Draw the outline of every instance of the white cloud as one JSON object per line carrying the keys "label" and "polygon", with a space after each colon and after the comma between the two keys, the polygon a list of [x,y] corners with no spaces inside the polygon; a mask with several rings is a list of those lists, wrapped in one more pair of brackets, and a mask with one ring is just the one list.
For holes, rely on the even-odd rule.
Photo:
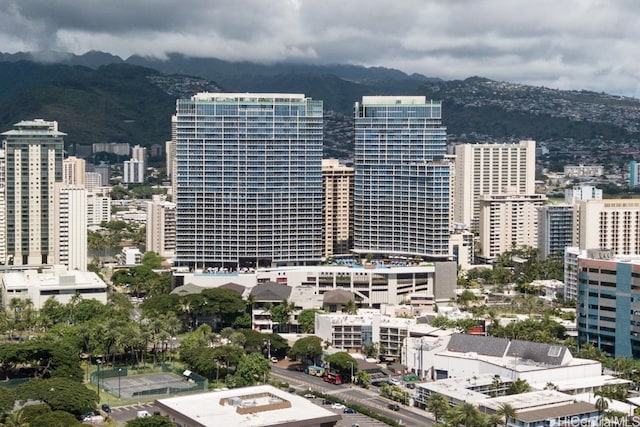
{"label": "white cloud", "polygon": [[304,0],[236,0],[232,2],[204,0],[128,0],[96,1],[50,0],[46,2],[31,0],[0,0],[0,45],[4,51],[53,49],[83,53],[89,50],[102,50],[126,57],[135,54],[163,57],[168,51],[233,60],[252,60],[266,62],[293,60],[321,63],[347,63],[392,67],[408,72],[449,79],[478,75],[494,79],[572,89],[588,89],[637,95],[640,67],[636,62],[640,52],[638,19],[640,15],[640,2],[632,0],[541,0],[537,1],[509,0],[347,0],[308,1]]}

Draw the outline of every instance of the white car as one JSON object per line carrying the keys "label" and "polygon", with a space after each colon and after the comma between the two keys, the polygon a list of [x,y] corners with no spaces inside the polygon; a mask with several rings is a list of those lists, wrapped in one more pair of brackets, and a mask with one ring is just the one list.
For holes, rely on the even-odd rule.
{"label": "white car", "polygon": [[338,403],[333,403],[331,407],[332,409],[336,409],[343,410],[345,407],[345,405]]}
{"label": "white car", "polygon": [[277,357],[273,356],[270,359],[272,363],[277,363],[279,361]]}

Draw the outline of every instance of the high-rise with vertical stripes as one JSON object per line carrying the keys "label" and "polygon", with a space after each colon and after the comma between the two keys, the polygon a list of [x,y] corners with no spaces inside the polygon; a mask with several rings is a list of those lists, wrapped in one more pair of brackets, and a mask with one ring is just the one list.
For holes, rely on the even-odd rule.
{"label": "high-rise with vertical stripes", "polygon": [[54,211],[54,183],[62,182],[63,140],[64,133],[59,131],[57,122],[38,120],[22,121],[14,125],[14,129],[2,133],[5,147],[6,187],[6,203],[7,255],[14,265],[39,265],[53,263],[55,246],[54,227],[55,216]]}
{"label": "high-rise with vertical stripes", "polygon": [[190,98],[177,100],[176,129],[176,261],[178,265],[200,268],[219,266],[233,269],[256,266],[299,265],[319,262],[323,252],[322,229],[322,164],[323,120],[322,101],[309,99],[302,94],[199,93]]}
{"label": "high-rise with vertical stripes", "polygon": [[417,256],[436,259],[448,258],[448,245],[451,226],[451,181],[452,165],[446,158],[446,129],[442,124],[442,108],[440,102],[429,101],[423,96],[365,96],[355,107],[354,251],[362,255]]}

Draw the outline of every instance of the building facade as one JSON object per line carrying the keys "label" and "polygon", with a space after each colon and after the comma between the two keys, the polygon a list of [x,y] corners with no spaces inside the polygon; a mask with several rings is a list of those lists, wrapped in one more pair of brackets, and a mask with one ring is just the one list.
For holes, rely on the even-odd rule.
{"label": "building facade", "polygon": [[546,205],[539,208],[538,213],[538,241],[537,246],[540,259],[545,259],[550,256],[561,260],[564,256],[565,248],[571,246],[573,241],[573,206],[565,204],[559,204],[555,205]]}
{"label": "building facade", "polygon": [[536,247],[538,242],[538,209],[546,203],[546,196],[541,194],[495,194],[481,196],[480,202],[479,241],[480,257],[487,261],[493,260],[502,253],[518,248],[531,247]]}
{"label": "building facade", "polygon": [[614,254],[625,255],[640,254],[640,199],[606,199],[602,200],[591,200],[579,202],[575,205],[574,214],[574,238],[573,245],[581,249],[605,248],[613,250]]}
{"label": "building facade", "polygon": [[6,161],[6,201],[7,257],[11,257],[13,265],[40,265],[52,263],[55,245],[54,226],[55,221],[54,206],[54,184],[62,181],[62,165],[64,146],[63,138],[65,134],[59,131],[57,122],[51,122],[38,119],[30,121],[22,121],[14,125],[14,129],[3,133]]}
{"label": "building facade", "polygon": [[87,228],[87,190],[79,186],[56,183],[55,188],[55,194],[54,213],[56,218],[54,232],[56,237],[54,246],[55,250],[54,263],[67,266],[68,270],[87,271],[88,257]]}
{"label": "building facade", "polygon": [[176,232],[176,204],[166,201],[166,198],[159,195],[154,195],[152,201],[146,202],[147,223],[146,224],[146,251],[152,251],[156,253],[161,257],[170,258],[175,256]]}
{"label": "building facade", "polygon": [[593,200],[600,200],[603,198],[603,194],[602,190],[594,186],[588,185],[582,185],[578,186],[575,186],[572,188],[565,190],[565,204],[573,204],[580,201]]}
{"label": "building facade", "polygon": [[85,175],[86,163],[84,159],[73,157],[64,158],[63,163],[63,183],[70,185],[81,186],[85,186]]}
{"label": "building facade", "polygon": [[176,252],[178,264],[201,267],[218,266],[237,268],[248,266],[297,265],[319,262],[322,257],[322,160],[323,122],[322,101],[310,99],[301,94],[257,94],[201,93],[189,99],[178,99],[176,120],[177,198]]}
{"label": "building facade", "polygon": [[477,232],[479,228],[479,201],[482,195],[503,194],[509,189],[517,194],[535,194],[535,158],[536,142],[531,140],[524,140],[517,143],[510,143],[460,144],[455,147],[455,197],[456,201],[455,206],[454,221],[461,224],[465,224],[473,231]]}
{"label": "building facade", "polygon": [[111,187],[96,187],[91,191],[88,190],[87,199],[87,226],[100,226],[104,222],[109,222],[111,218],[111,195],[110,197]]}
{"label": "building facade", "polygon": [[616,256],[612,250],[591,249],[587,251],[587,255],[578,257],[579,273],[577,321],[579,346],[589,343],[599,348],[612,357],[632,358],[640,358],[640,256]]}
{"label": "building facade", "polygon": [[354,251],[361,254],[381,254],[424,257],[429,258],[448,258],[448,243],[451,225],[451,164],[446,158],[446,129],[442,124],[442,103],[427,100],[422,96],[366,96],[355,106]]}
{"label": "building facade", "polygon": [[629,186],[632,188],[639,186],[640,186],[640,162],[635,161],[631,161],[630,163],[629,170]]}
{"label": "building facade", "polygon": [[142,161],[131,158],[133,159],[124,162],[123,171],[124,172],[123,181],[125,183],[143,183],[145,178],[145,163]]}
{"label": "building facade", "polygon": [[335,254],[349,254],[352,245],[353,225],[353,190],[354,168],[341,165],[337,159],[322,159],[323,189],[324,239],[324,256],[329,257]]}

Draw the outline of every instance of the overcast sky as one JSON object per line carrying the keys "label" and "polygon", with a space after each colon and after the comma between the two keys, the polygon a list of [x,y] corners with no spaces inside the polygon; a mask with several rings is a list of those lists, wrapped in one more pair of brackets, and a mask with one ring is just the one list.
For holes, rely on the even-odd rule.
{"label": "overcast sky", "polygon": [[179,52],[187,55],[267,62],[291,60],[326,64],[347,63],[369,66],[383,66],[445,79],[460,79],[476,75],[498,80],[564,89],[586,89],[640,97],[640,0],[630,0],[282,0],[0,0],[0,52],[56,50],[81,54],[91,50],[106,51],[126,58],[133,54],[161,57],[168,52]]}

